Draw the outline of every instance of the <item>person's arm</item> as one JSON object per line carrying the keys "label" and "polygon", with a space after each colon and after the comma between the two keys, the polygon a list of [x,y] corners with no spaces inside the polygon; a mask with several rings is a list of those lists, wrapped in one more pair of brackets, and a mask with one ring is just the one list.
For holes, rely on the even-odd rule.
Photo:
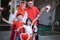
{"label": "person's arm", "polygon": [[25,27],[21,26],[19,27],[14,31],[20,31],[18,30]]}
{"label": "person's arm", "polygon": [[4,18],[2,18],[3,21],[9,24],[13,24],[13,23],[8,21]]}
{"label": "person's arm", "polygon": [[31,27],[34,23],[38,18],[38,17],[42,15],[42,11],[44,11],[46,7],[43,7],[39,13],[38,8],[37,11],[38,15],[37,16],[33,21],[31,25]]}
{"label": "person's arm", "polygon": [[36,20],[37,20],[40,15],[38,15],[33,21],[31,25],[32,27],[34,23]]}
{"label": "person's arm", "polygon": [[25,10],[25,14],[23,18],[23,22],[26,23],[27,17],[27,12]]}
{"label": "person's arm", "polygon": [[41,12],[45,10],[46,7],[43,7],[41,10]]}

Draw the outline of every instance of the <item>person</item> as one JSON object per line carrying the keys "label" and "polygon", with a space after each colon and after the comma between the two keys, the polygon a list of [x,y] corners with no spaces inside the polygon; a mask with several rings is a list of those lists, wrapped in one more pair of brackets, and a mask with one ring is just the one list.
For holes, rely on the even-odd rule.
{"label": "person", "polygon": [[[33,21],[29,18],[26,20],[26,24],[21,27],[18,28],[19,31],[20,28],[24,28],[25,29],[25,33],[21,33],[20,37],[21,39],[22,40],[34,40],[34,38],[35,34],[33,37],[33,31],[37,32],[35,31],[37,30],[33,30],[32,27],[33,23],[37,20],[39,16],[38,17],[33,20]],[[36,27],[35,26],[35,28],[36,28]]]}
{"label": "person", "polygon": [[[29,17],[32,21],[38,16],[36,15],[41,15],[41,14],[38,9],[38,8],[34,6],[33,1],[29,1],[27,4],[29,5],[27,6],[26,10],[28,14],[28,19]],[[34,23],[37,24],[37,21]]]}
{"label": "person", "polygon": [[26,5],[26,3],[21,3],[18,8],[17,13],[18,15],[19,13],[22,14],[23,18],[23,22],[25,23],[27,18],[27,11],[25,11]]}
{"label": "person", "polygon": [[[25,32],[24,31],[24,28],[22,28],[21,27],[19,35],[17,32],[17,35],[15,31],[19,31],[16,29],[20,27],[25,24],[24,23],[22,20],[24,19],[22,19],[22,15],[20,14],[19,14],[16,16],[17,20],[18,21],[10,22],[6,20],[7,19],[2,18],[3,22],[4,20],[5,22],[10,24],[13,25],[12,30],[11,36],[10,40],[15,40],[18,35],[19,37],[20,33]],[[17,39],[18,39],[18,38],[17,37]]]}
{"label": "person", "polygon": [[[26,25],[23,25],[24,30],[25,28],[25,32],[26,33],[21,33],[20,38],[21,36],[21,40],[29,40],[29,37],[32,36],[33,36],[32,25],[31,27],[32,20],[28,18],[26,21]],[[25,34],[25,37],[23,37],[24,35]],[[33,38],[32,37],[32,39],[33,39]]]}
{"label": "person", "polygon": [[[27,6],[26,10],[28,14],[26,15],[28,15],[27,18],[29,18],[33,21],[37,16],[37,15],[41,15],[43,13],[39,12],[38,8],[34,6],[33,1],[29,1],[27,4]],[[35,21],[34,25],[37,27],[37,21]],[[34,33],[35,33],[35,32],[34,31]]]}

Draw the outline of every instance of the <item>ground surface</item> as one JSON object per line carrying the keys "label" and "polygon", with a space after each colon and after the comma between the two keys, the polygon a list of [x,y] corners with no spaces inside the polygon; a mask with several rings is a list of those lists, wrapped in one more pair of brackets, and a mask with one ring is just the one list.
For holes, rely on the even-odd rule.
{"label": "ground surface", "polygon": [[[60,35],[54,35],[42,36],[39,35],[39,40],[60,40]],[[10,38],[11,31],[0,31],[0,40],[9,40]]]}

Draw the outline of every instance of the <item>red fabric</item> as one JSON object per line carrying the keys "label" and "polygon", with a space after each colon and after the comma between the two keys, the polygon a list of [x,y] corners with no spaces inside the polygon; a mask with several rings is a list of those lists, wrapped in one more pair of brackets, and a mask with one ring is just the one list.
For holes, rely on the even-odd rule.
{"label": "red fabric", "polygon": [[[28,18],[29,18],[33,21],[37,16],[39,13],[39,12],[38,8],[34,7],[30,8],[26,8],[26,10],[28,13]],[[37,24],[37,21],[34,23]]]}
{"label": "red fabric", "polygon": [[21,36],[22,40],[27,40],[29,36],[28,34],[22,34]]}
{"label": "red fabric", "polygon": [[27,5],[25,3],[21,3],[18,8],[17,16],[18,14],[22,14],[22,15],[24,18],[25,10],[22,10],[22,6],[23,6]]}
{"label": "red fabric", "polygon": [[22,28],[20,30],[16,35],[16,36],[20,36],[20,34],[25,32],[25,30],[26,29]]}
{"label": "red fabric", "polygon": [[32,35],[29,39],[29,40],[33,40],[33,36]]}
{"label": "red fabric", "polygon": [[14,40],[15,32],[15,31],[17,28],[22,26],[23,25],[25,24],[22,22],[14,21],[13,24],[11,36],[10,40]]}
{"label": "red fabric", "polygon": [[48,10],[48,8],[45,8],[45,10]]}
{"label": "red fabric", "polygon": [[29,36],[28,34],[24,33],[21,34],[21,39],[24,40],[33,40],[34,36]]}

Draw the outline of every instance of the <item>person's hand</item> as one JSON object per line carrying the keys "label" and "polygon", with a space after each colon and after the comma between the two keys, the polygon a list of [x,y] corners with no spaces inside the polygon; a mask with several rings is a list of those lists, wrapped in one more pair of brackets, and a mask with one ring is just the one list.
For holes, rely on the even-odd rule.
{"label": "person's hand", "polygon": [[38,19],[40,15],[37,15],[37,19]]}
{"label": "person's hand", "polygon": [[5,21],[6,19],[2,17],[2,20]]}
{"label": "person's hand", "polygon": [[15,32],[19,32],[19,29],[18,29],[16,30],[15,31]]}
{"label": "person's hand", "polygon": [[43,11],[45,10],[45,7],[44,7],[40,10]]}
{"label": "person's hand", "polygon": [[36,34],[38,33],[34,33],[34,36],[38,35]]}

